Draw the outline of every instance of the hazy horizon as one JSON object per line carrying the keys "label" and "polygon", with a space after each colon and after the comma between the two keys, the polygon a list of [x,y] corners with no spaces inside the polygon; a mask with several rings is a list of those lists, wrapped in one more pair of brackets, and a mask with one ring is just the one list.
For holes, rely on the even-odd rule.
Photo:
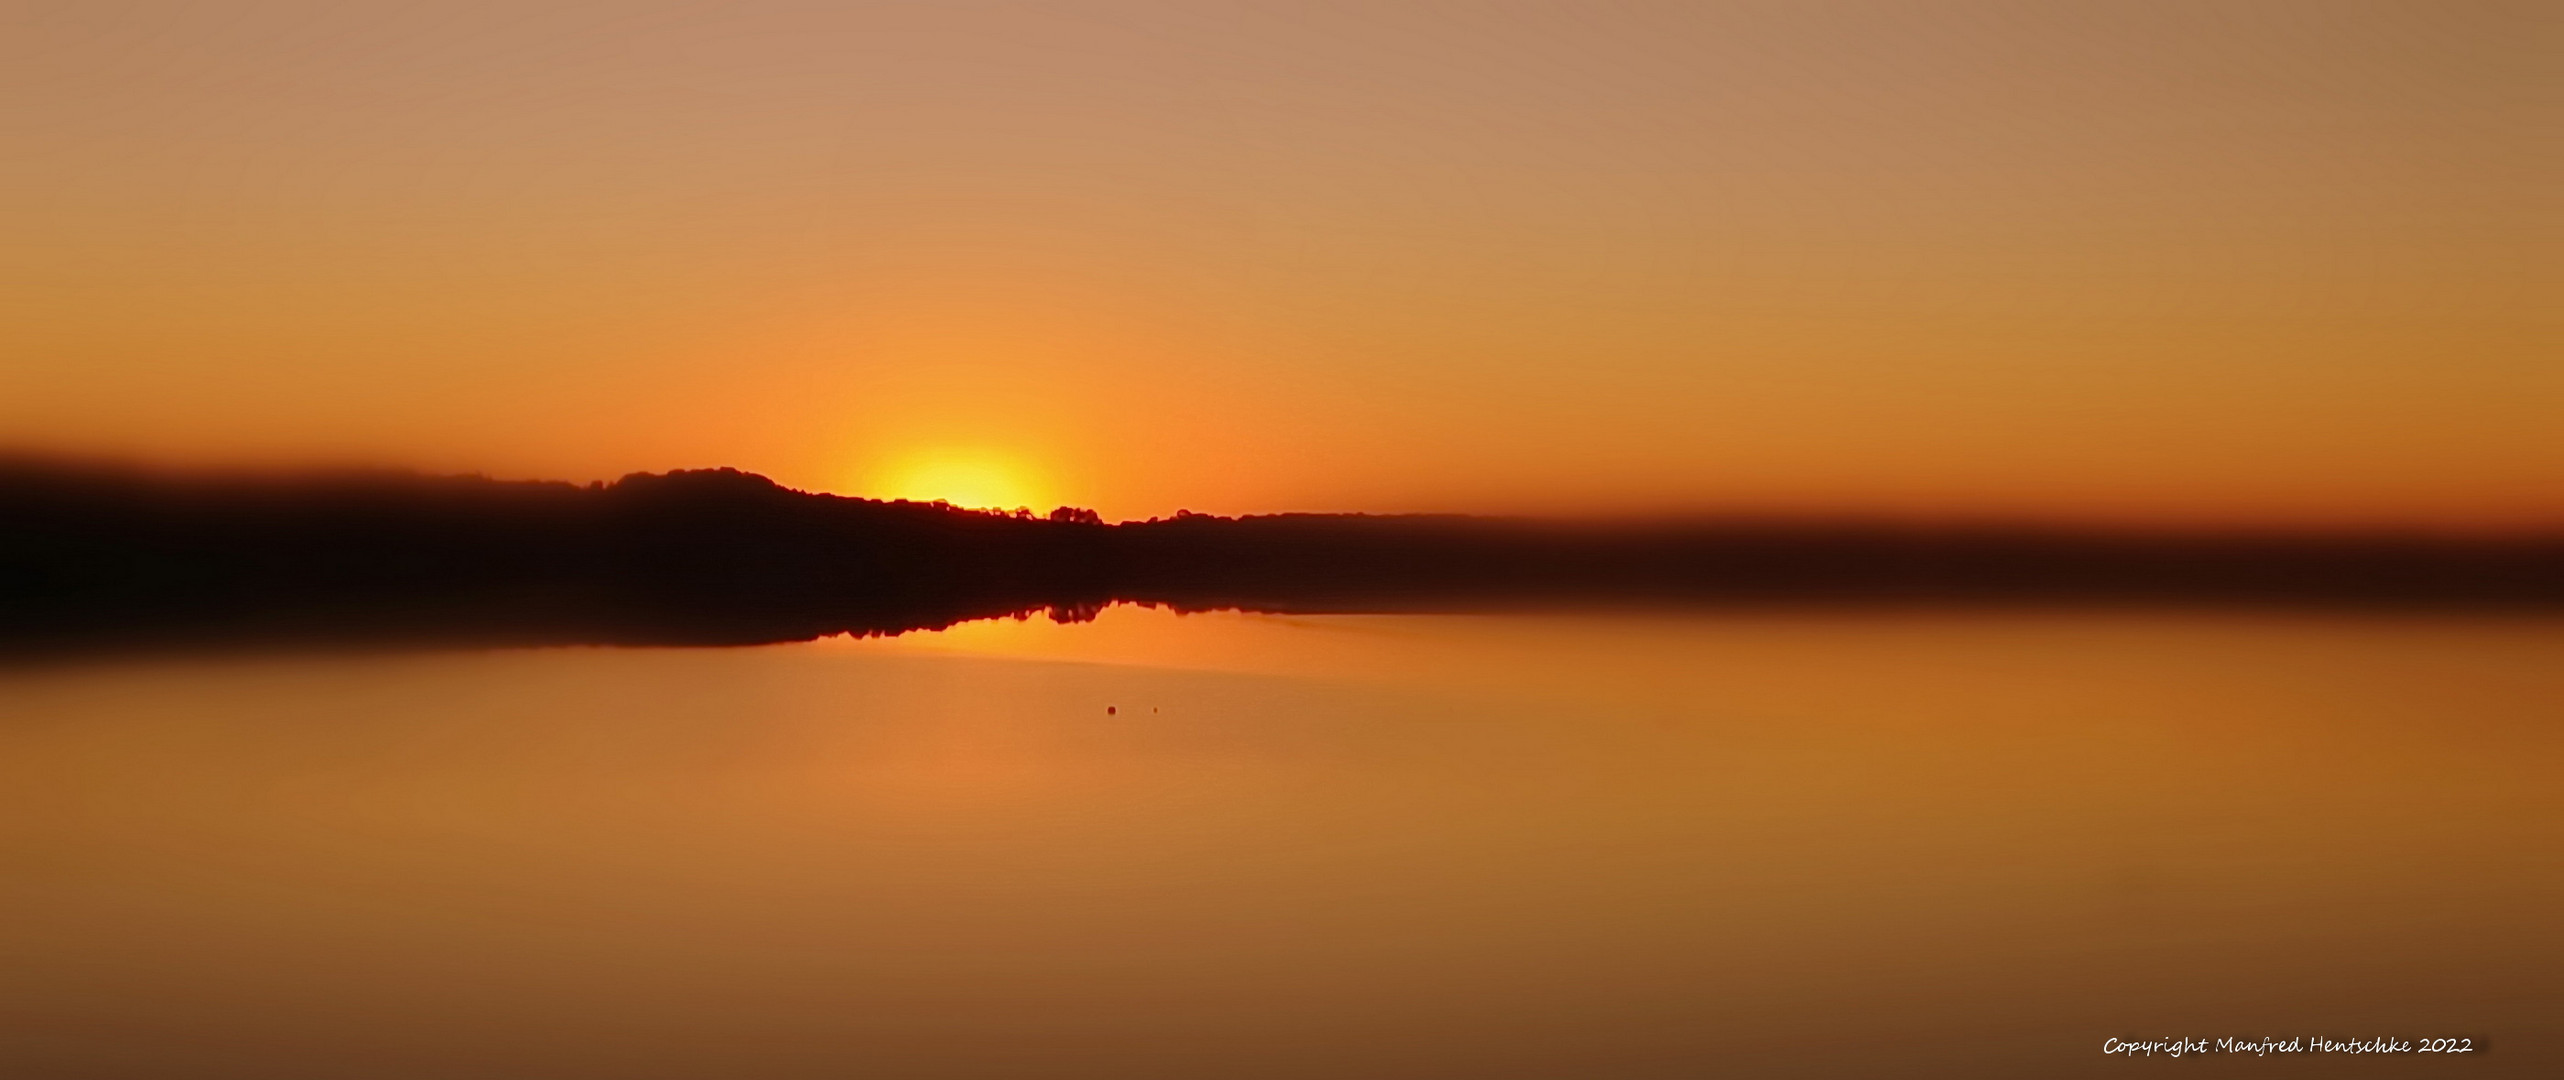
{"label": "hazy horizon", "polygon": [[0,225],[13,239],[0,271],[0,436],[16,445],[172,462],[367,462],[569,480],[728,464],[812,490],[1000,505],[1089,505],[1112,517],[1271,511],[1742,510],[2019,516],[2134,522],[2564,524],[2557,175],[2539,137],[2559,116],[2541,73],[2564,38],[2552,13],[2524,4],[1876,4],[1383,5],[602,3],[26,5],[0,34]]}

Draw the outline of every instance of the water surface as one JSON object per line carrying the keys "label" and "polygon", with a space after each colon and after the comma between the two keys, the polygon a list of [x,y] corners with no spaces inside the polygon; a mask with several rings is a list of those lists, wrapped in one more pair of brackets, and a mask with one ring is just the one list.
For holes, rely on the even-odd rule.
{"label": "water surface", "polygon": [[[1118,607],[1090,625],[996,622],[892,639],[716,650],[545,649],[324,658],[120,661],[0,673],[0,1074],[40,1077],[1554,1077],[1589,1076],[2556,1075],[2564,1059],[2564,622],[2144,615],[1784,615],[1652,620],[1188,616]],[[2466,1059],[2129,1061],[2100,1053],[2105,1037],[2466,1035],[2485,1051]]]}

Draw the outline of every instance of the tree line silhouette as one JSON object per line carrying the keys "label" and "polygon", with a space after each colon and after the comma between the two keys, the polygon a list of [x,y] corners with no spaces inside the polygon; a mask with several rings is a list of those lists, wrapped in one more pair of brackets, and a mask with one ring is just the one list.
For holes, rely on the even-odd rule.
{"label": "tree line silhouette", "polygon": [[2564,535],[2454,537],[2388,532],[2142,532],[2014,526],[1729,518],[1603,522],[1422,515],[1201,515],[1107,525],[1095,511],[1064,506],[1045,515],[801,493],[731,468],[637,475],[591,485],[392,473],[184,474],[35,460],[0,462],[0,649],[21,652],[236,642],[741,644],[935,628],[970,619],[1039,613],[1074,621],[1117,601],[1282,612],[1454,612],[1763,605],[2184,605],[2564,611]]}

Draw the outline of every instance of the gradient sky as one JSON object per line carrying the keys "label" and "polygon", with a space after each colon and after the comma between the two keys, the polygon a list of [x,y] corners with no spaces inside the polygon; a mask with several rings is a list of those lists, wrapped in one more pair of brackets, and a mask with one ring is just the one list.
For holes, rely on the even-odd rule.
{"label": "gradient sky", "polygon": [[355,459],[570,479],[728,463],[811,489],[1096,506],[1112,517],[1195,511],[1719,507],[2168,519],[2564,523],[2564,170],[2557,163],[2564,25],[2549,3],[1125,3],[46,3],[0,5],[0,444],[188,462]]}

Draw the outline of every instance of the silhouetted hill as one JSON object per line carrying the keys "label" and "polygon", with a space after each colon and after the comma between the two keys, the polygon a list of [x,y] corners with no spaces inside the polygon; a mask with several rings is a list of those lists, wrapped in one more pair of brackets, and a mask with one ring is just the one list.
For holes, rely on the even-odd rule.
{"label": "silhouetted hill", "polygon": [[1737,520],[1583,523],[1438,516],[1278,515],[1231,519],[1200,515],[1108,525],[1069,507],[1042,518],[795,492],[733,469],[640,474],[593,486],[388,473],[186,475],[26,461],[0,465],[0,639],[16,650],[233,641],[745,643],[902,631],[1040,610],[1073,620],[1114,601],[1294,612],[1474,611],[1591,606],[2057,604],[2147,604],[2564,610],[2564,537],[2453,538],[2381,533],[2119,533],[2085,530]]}

